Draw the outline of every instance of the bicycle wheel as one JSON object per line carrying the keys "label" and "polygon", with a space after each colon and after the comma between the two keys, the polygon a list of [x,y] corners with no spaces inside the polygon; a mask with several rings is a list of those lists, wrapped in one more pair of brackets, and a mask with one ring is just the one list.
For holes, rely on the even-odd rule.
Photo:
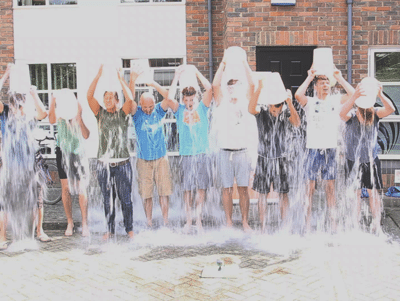
{"label": "bicycle wheel", "polygon": [[46,162],[45,164],[48,166],[48,172],[52,180],[53,181],[48,181],[46,184],[46,190],[44,193],[43,198],[43,202],[46,204],[54,205],[60,201],[62,197],[62,192],[60,179],[59,178],[57,166],[53,163]]}

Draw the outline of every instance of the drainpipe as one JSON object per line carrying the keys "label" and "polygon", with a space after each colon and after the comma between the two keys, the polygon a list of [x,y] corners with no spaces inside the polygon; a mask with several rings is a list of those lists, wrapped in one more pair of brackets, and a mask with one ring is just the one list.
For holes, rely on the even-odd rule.
{"label": "drainpipe", "polygon": [[347,0],[348,10],[348,25],[347,44],[348,48],[347,49],[347,80],[351,85],[352,81],[352,24],[353,20],[352,15],[353,15],[352,10],[353,0]]}
{"label": "drainpipe", "polygon": [[212,34],[212,11],[211,0],[208,0],[208,22],[209,46],[209,78],[211,83],[213,79],[213,49],[212,45],[213,41]]}

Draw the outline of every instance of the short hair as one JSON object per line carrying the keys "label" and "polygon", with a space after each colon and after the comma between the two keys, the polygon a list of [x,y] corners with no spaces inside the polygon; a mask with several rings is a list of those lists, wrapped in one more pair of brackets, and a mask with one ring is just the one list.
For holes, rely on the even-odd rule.
{"label": "short hair", "polygon": [[236,79],[230,79],[227,83],[227,85],[233,85],[237,83],[239,81]]}
{"label": "short hair", "polygon": [[26,99],[25,96],[25,94],[18,93],[14,93],[10,95],[9,102],[12,106],[16,106],[17,104],[24,103]]}
{"label": "short hair", "polygon": [[140,97],[140,101],[144,98],[151,98],[155,103],[155,99],[153,94],[149,92],[146,92],[142,93]]}
{"label": "short hair", "polygon": [[185,87],[182,91],[182,95],[185,96],[191,96],[196,94],[196,91],[194,87],[190,86],[189,87]]}
{"label": "short hair", "polygon": [[[118,92],[114,92],[114,95],[114,96],[118,103],[119,100],[118,93]],[[105,96],[107,92],[112,92],[114,91],[105,91],[103,97]]]}
{"label": "short hair", "polygon": [[325,75],[317,75],[316,77],[315,75],[314,81],[314,85],[317,84],[318,81],[326,80],[330,81],[328,77]]}

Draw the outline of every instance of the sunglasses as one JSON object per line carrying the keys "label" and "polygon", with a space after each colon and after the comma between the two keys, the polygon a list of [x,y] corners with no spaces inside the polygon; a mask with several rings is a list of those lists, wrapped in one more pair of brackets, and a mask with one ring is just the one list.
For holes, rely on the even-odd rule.
{"label": "sunglasses", "polygon": [[279,108],[283,105],[283,101],[282,103],[276,104],[274,106],[275,108]]}

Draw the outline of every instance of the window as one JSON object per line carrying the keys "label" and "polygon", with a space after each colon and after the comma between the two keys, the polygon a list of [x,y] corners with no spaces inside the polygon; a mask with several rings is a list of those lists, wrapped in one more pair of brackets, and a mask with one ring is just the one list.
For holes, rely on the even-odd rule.
{"label": "window", "polygon": [[[379,133],[380,144],[382,149],[382,153],[389,159],[391,155],[395,155],[398,159],[400,155],[400,117],[399,113],[400,103],[400,48],[371,48],[369,51],[369,75],[374,77],[381,82],[384,92],[392,101],[396,108],[395,112],[381,121],[381,127]],[[383,105],[379,100],[378,105]]]}
{"label": "window", "polygon": [[68,88],[74,91],[77,96],[77,87],[76,64],[74,63],[59,63],[55,64],[29,64],[30,76],[32,85],[36,86],[38,94],[47,109],[49,106],[50,93],[54,90],[58,90],[64,88]]}
{"label": "window", "polygon": [[18,6],[34,6],[53,5],[75,5],[77,4],[77,0],[18,0]]}
{"label": "window", "polygon": [[[175,74],[175,69],[183,63],[183,58],[161,58],[159,59],[149,59],[149,65],[155,82],[168,89],[171,84]],[[176,122],[174,115],[169,111],[164,119],[166,142],[169,155],[178,155],[178,136]],[[163,97],[154,89],[144,84],[138,84],[135,89],[135,101],[139,100],[142,93],[147,92],[152,92],[157,103],[162,101]],[[122,63],[125,81],[129,84],[130,74],[131,59],[123,59]]]}

